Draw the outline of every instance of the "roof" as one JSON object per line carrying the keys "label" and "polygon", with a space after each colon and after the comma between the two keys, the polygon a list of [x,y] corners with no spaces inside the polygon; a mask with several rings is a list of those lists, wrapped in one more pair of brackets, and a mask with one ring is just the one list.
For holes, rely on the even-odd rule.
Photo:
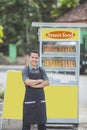
{"label": "roof", "polygon": [[74,8],[70,11],[59,17],[57,19],[55,22],[87,22],[87,1],[85,2],[82,4],[81,4]]}
{"label": "roof", "polygon": [[32,27],[38,27],[43,28],[41,27],[45,28],[44,27],[46,28],[51,27],[76,27],[83,28],[87,28],[87,23],[83,23],[79,22],[81,23],[77,22],[79,23],[75,22],[73,23],[69,22],[71,23],[67,22],[69,23],[65,22],[67,23],[63,22],[59,23],[60,22],[52,22],[54,23],[48,22],[32,22]]}

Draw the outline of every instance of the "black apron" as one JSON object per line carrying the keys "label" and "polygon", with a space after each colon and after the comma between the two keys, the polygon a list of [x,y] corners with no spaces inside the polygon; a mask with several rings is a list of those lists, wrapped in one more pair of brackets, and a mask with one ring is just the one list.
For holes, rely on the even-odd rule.
{"label": "black apron", "polygon": [[[43,88],[34,88],[27,86],[26,85],[25,95],[23,107],[23,123],[24,125],[37,124],[42,124],[46,123],[46,110],[45,99],[44,92]],[[30,71],[28,67],[28,74],[30,79],[43,79],[43,75],[39,67],[37,70],[36,71],[34,70],[31,71],[31,69]]]}

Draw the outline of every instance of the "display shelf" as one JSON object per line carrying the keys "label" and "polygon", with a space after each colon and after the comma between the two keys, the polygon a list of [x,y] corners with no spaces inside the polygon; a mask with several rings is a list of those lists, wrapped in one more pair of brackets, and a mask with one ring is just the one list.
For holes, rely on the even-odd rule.
{"label": "display shelf", "polygon": [[[74,42],[74,45],[69,45],[72,43],[67,42],[65,46],[65,42],[58,42],[58,44],[53,44],[52,42],[52,46],[50,41],[50,45],[46,43],[45,44],[44,46],[44,42],[42,42],[41,59],[41,66],[43,66],[47,73],[48,73],[50,81],[50,84],[53,86],[59,85],[64,86],[68,86],[66,85],[70,86],[74,85],[77,86],[78,82],[77,83],[78,79],[77,73],[78,61],[78,46],[77,42]],[[70,77],[69,78],[67,74],[69,74]],[[75,78],[70,78],[73,76]],[[62,77],[62,79],[59,78]],[[52,72],[52,76],[51,74]],[[67,80],[66,78],[67,76]],[[61,75],[62,74],[64,75]]]}
{"label": "display shelf", "polygon": [[[49,43],[44,43],[46,44],[45,46],[43,42],[43,53],[46,53],[53,52],[51,53],[60,52],[62,53],[63,52],[68,53],[66,52],[71,53],[76,52],[76,45],[72,45],[73,46],[69,45],[68,44],[69,43],[70,45],[69,41],[67,44],[66,42],[66,46],[65,44],[60,44],[61,42],[56,45],[54,42],[54,45],[51,45],[51,42],[49,46]],[[64,43],[63,41],[62,43]],[[75,42],[73,43],[75,44]]]}
{"label": "display shelf", "polygon": [[77,54],[74,52],[70,53],[68,52],[64,53],[58,52],[52,52],[54,53],[50,52],[44,52],[46,53],[42,53],[42,57],[77,57]]}
{"label": "display shelf", "polygon": [[48,58],[43,58],[42,64],[44,67],[48,67],[48,69],[51,68],[52,70],[55,69],[69,69],[67,68],[71,69],[76,68],[76,63],[75,58],[64,58],[66,57],[57,58],[53,57],[55,58],[50,58],[46,57]]}
{"label": "display shelf", "polygon": [[68,68],[62,67],[45,67],[43,68],[47,71],[52,71],[61,72],[65,71],[63,72],[75,72],[76,70],[75,66],[74,68],[72,68],[66,67]]}
{"label": "display shelf", "polygon": [[42,49],[41,58],[42,56],[41,60],[41,64],[45,69],[48,72],[52,71],[63,72],[63,71],[66,72],[76,72],[77,70],[77,58],[78,56],[77,49],[78,51],[77,46],[77,42],[68,42],[70,41],[64,42],[59,41],[57,42],[51,42],[47,41],[49,42],[42,42],[42,47],[41,47]]}
{"label": "display shelf", "polygon": [[53,77],[56,72],[57,74],[57,76],[55,77],[58,77],[58,74],[62,74],[64,75],[63,79],[64,79],[66,79],[67,74],[73,75],[74,76],[74,80],[70,79],[72,80],[67,79],[67,83],[65,80],[63,81],[65,82],[63,82],[57,78],[55,78],[53,81],[51,77],[49,77],[50,81],[51,84],[55,86],[55,85],[59,84],[57,85],[70,85],[70,87],[73,83],[73,85],[77,85],[79,83],[77,82],[78,76],[78,48],[79,48],[78,45],[79,45],[77,41],[72,42],[70,41],[58,41],[54,42],[49,41],[45,42],[47,41],[42,41],[41,46],[41,67],[42,65],[48,74],[52,73]]}
{"label": "display shelf", "polygon": [[[70,87],[73,83],[73,85],[77,85],[78,81],[74,75],[67,73],[57,73],[59,72],[52,73],[52,71],[49,73],[47,73],[50,80],[50,84],[55,86],[56,85],[70,85]],[[64,71],[63,70],[63,72],[64,72]]]}
{"label": "display shelf", "polygon": [[51,86],[56,86],[57,85],[62,87],[63,86],[72,86],[72,84],[75,86],[77,86],[77,82],[73,81],[74,82],[67,82],[69,83],[63,82],[64,83],[60,82],[53,82],[51,83],[50,81],[50,86],[53,85]]}

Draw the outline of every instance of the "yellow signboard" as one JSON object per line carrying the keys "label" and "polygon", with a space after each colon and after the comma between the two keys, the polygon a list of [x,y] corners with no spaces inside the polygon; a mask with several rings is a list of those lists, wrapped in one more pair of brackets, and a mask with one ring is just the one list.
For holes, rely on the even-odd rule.
{"label": "yellow signboard", "polygon": [[12,71],[8,71],[7,73],[7,77],[6,88],[4,99],[3,115],[3,118],[12,119],[22,119],[23,102],[24,96],[25,88],[24,84],[22,80],[22,76],[21,72]]}
{"label": "yellow signboard", "polygon": [[79,30],[77,29],[65,29],[61,28],[63,29],[57,28],[42,28],[41,31],[41,40],[44,41],[49,41],[47,40],[54,41],[59,41],[63,40],[64,41],[68,41],[69,40],[70,41],[75,40],[73,41],[78,41],[79,39]]}

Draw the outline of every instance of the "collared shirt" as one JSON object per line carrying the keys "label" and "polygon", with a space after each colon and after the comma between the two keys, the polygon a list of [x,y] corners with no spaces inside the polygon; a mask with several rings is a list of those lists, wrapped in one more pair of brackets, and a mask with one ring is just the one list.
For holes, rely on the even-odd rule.
{"label": "collared shirt", "polygon": [[[22,78],[24,82],[25,80],[29,79],[28,74],[28,68],[29,70],[30,71],[34,74],[34,73],[38,73],[39,70],[40,72],[38,64],[35,69],[30,66],[24,68],[22,72]],[[43,80],[49,80],[47,75],[45,71],[42,67],[40,67],[42,72],[43,72]]]}

